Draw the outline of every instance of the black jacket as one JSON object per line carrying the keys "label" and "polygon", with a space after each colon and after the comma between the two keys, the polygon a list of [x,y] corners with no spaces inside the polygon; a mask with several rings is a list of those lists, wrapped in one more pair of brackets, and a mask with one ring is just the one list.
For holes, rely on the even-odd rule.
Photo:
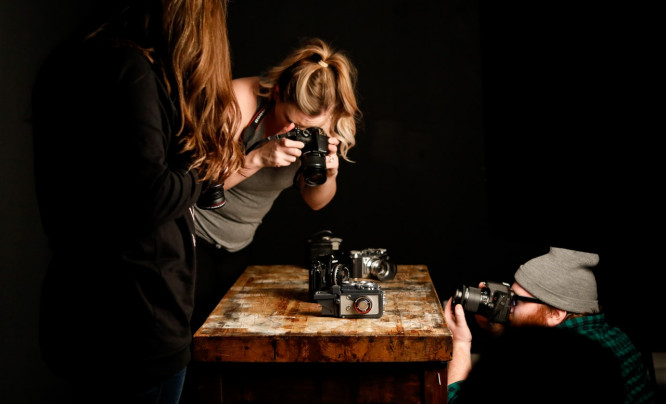
{"label": "black jacket", "polygon": [[123,376],[158,379],[182,369],[188,363],[191,338],[189,323],[192,309],[195,259],[191,208],[201,191],[196,172],[187,171],[188,159],[178,153],[179,112],[167,92],[162,76],[139,50],[125,46],[121,47],[100,40],[81,44],[69,44],[53,54],[40,71],[33,91],[33,122],[36,188],[44,228],[54,254],[43,283],[40,320],[40,340],[44,359],[56,372],[75,377],[122,370]]}

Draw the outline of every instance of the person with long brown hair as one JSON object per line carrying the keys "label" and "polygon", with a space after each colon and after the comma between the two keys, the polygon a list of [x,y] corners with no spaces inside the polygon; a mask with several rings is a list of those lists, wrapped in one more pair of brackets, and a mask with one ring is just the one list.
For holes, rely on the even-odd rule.
{"label": "person with long brown hair", "polygon": [[[228,202],[223,208],[211,210],[195,208],[197,244],[198,272],[193,323],[195,328],[203,323],[208,315],[247,265],[255,232],[283,190],[296,186],[307,205],[314,210],[320,210],[332,200],[337,190],[337,178],[341,159],[349,160],[347,153],[355,145],[357,126],[361,117],[356,95],[357,71],[348,55],[320,38],[306,38],[281,61],[260,76],[237,78],[233,80],[233,88],[239,102],[242,118],[236,136],[246,149],[244,167],[224,182],[225,195]],[[320,162],[320,173],[310,175],[304,168],[302,157],[311,150],[298,135],[294,137],[294,130],[306,131],[312,128],[320,129],[324,140],[320,151],[326,162]]]}
{"label": "person with long brown hair", "polygon": [[37,76],[33,92],[33,122],[36,190],[43,224],[53,254],[42,285],[40,320],[40,342],[43,358],[50,369],[70,383],[73,402],[100,403],[178,403],[190,355],[192,332],[190,325],[194,297],[195,255],[194,225],[192,210],[206,184],[221,184],[243,166],[243,147],[234,139],[241,113],[232,89],[225,0],[121,0],[105,2],[77,33],[49,56]]}

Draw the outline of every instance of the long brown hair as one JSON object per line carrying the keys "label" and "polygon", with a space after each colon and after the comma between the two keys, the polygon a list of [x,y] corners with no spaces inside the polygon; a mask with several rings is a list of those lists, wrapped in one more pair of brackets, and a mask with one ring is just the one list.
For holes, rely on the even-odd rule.
{"label": "long brown hair", "polygon": [[232,89],[231,78],[231,67],[226,18],[227,14],[227,0],[119,0],[126,5],[118,16],[104,24],[88,37],[119,28],[130,35],[124,42],[137,47],[155,64],[162,69],[170,93],[177,98],[180,111],[180,130],[182,153],[192,154],[191,169],[198,169],[202,180],[221,182],[242,167],[244,154],[242,147],[233,137],[240,119],[240,110]]}

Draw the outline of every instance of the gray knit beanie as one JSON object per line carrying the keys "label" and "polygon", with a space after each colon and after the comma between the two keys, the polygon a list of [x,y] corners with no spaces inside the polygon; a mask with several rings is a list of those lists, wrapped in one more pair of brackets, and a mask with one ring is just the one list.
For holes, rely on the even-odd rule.
{"label": "gray knit beanie", "polygon": [[597,284],[592,268],[598,264],[600,257],[596,254],[576,251],[561,248],[551,247],[549,253],[532,259],[519,267],[514,276],[516,282],[535,297],[554,307],[574,313],[599,313],[599,307],[597,297]]}

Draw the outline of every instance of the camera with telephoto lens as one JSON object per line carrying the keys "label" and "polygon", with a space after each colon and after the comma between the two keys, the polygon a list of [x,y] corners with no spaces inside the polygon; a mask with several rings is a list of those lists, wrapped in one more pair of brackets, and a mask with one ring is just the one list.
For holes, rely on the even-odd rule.
{"label": "camera with telephoto lens", "polygon": [[367,278],[374,277],[380,281],[391,280],[396,276],[397,271],[397,267],[395,263],[391,261],[386,249],[380,248],[370,248],[361,250],[351,250],[349,255],[351,260],[351,278]]}
{"label": "camera with telephoto lens", "polygon": [[309,289],[310,297],[313,298],[316,292],[330,289],[333,285],[339,285],[350,279],[350,272],[348,264],[336,254],[322,255],[313,260],[310,267],[309,278]]}
{"label": "camera with telephoto lens", "polygon": [[212,210],[217,209],[223,207],[226,203],[226,199],[224,195],[224,191],[223,184],[211,184],[206,181],[203,186],[201,195],[197,201],[196,205],[201,209],[208,210]]}
{"label": "camera with telephoto lens", "polygon": [[289,139],[303,142],[305,144],[300,158],[303,177],[307,186],[316,186],[321,185],[326,182],[326,157],[328,153],[328,137],[324,131],[318,127],[312,127],[305,129],[296,128],[286,133],[284,137]]}
{"label": "camera with telephoto lens", "polygon": [[489,282],[485,282],[486,287],[480,288],[469,287],[464,285],[456,289],[452,301],[453,307],[457,304],[461,304],[465,311],[472,313],[479,314],[487,318],[492,322],[499,323],[507,323],[511,309],[511,304],[514,294],[508,283]]}
{"label": "camera with telephoto lens", "polygon": [[378,318],[382,316],[384,311],[384,307],[385,293],[376,282],[364,281],[344,281],[339,284],[334,285],[327,291],[317,291],[314,295],[314,300],[318,302],[322,307],[322,315],[344,318]]}

